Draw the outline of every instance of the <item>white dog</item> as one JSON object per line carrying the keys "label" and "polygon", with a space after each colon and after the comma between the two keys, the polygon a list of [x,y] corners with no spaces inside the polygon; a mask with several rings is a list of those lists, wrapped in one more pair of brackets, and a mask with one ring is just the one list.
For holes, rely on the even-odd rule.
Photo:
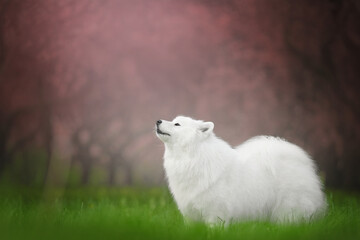
{"label": "white dog", "polygon": [[192,119],[188,117],[180,116],[171,121],[158,120],[156,124],[156,135],[165,143],[164,166],[170,189],[181,213],[188,219],[210,223],[217,223],[221,222],[227,224],[234,221],[255,220],[269,220],[277,222],[292,222],[307,221],[324,213],[327,205],[320,180],[316,173],[316,168],[313,161],[301,148],[282,139],[268,136],[260,136],[252,138],[236,148],[232,148],[229,144],[215,136],[213,132],[214,124]]}

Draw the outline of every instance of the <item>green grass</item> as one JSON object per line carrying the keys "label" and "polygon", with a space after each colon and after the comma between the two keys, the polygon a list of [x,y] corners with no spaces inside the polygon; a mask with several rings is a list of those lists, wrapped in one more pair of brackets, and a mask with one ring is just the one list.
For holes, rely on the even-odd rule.
{"label": "green grass", "polygon": [[183,220],[168,192],[164,189],[152,189],[129,188],[125,189],[93,189],[69,190],[54,200],[40,201],[42,194],[30,190],[26,193],[18,194],[7,191],[0,191],[0,239],[99,239],[239,239],[360,239],[360,195],[342,192],[328,192],[329,210],[326,217],[310,224],[290,225],[278,225],[267,222],[249,222],[234,224],[227,227],[209,227],[204,224],[184,224]]}

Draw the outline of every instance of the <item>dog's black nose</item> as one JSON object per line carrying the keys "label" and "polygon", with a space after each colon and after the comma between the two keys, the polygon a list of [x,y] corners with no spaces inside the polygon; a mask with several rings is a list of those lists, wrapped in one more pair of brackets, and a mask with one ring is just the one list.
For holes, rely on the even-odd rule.
{"label": "dog's black nose", "polygon": [[160,125],[162,122],[162,120],[158,120],[156,123],[156,125]]}

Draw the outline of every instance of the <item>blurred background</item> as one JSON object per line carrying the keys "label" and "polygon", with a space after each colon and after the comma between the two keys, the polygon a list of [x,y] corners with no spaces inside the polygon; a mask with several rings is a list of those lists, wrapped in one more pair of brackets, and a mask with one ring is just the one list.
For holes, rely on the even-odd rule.
{"label": "blurred background", "polygon": [[215,122],[215,133],[235,146],[255,135],[264,134],[280,136],[303,147],[317,162],[319,171],[327,186],[334,188],[360,189],[360,97],[360,2],[355,0],[284,1],[276,0],[230,0],[226,1],[208,0],[104,0],[100,1],[86,0],[0,0],[0,182],[7,185],[64,187],[79,186],[157,186],[166,184],[162,164],[163,145],[154,134],[153,128],[157,118],[170,120],[179,114]]}

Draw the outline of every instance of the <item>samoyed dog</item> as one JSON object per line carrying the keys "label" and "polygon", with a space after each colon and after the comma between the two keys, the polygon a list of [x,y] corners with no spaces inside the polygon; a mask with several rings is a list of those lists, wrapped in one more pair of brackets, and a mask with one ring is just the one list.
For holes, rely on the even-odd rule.
{"label": "samoyed dog", "polygon": [[214,123],[197,120],[188,117],[178,116],[173,121],[157,120],[156,125],[156,135],[165,144],[164,166],[170,190],[180,211],[186,219],[197,221],[204,221],[211,224],[227,224],[238,221],[259,220],[288,223],[307,221],[324,214],[327,205],[320,180],[316,173],[316,167],[313,161],[306,152],[297,146],[277,137],[265,136],[257,136],[234,148],[213,134]]}

